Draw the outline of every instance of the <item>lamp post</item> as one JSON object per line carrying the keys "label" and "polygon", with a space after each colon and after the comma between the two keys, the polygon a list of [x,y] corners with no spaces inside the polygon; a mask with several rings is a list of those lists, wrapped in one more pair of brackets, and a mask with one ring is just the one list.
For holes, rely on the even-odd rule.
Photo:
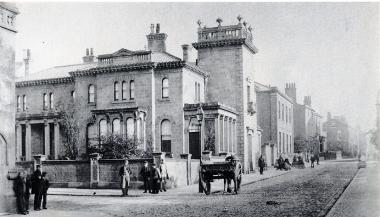
{"label": "lamp post", "polygon": [[[200,149],[202,152],[202,129],[203,114],[203,110],[200,103],[199,106],[197,110],[196,117],[198,121],[199,125],[199,133]],[[200,157],[200,163],[199,180],[199,193],[203,193],[203,189],[201,177],[202,177],[202,173],[201,168],[202,163],[201,156]]]}

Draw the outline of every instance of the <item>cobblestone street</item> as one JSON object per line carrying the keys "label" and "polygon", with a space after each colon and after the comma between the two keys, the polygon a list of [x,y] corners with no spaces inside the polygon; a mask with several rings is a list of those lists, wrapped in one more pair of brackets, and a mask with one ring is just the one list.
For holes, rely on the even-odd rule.
{"label": "cobblestone street", "polygon": [[[225,194],[214,188],[214,193],[208,196],[194,192],[194,188],[190,188],[192,192],[176,194],[175,190],[157,195],[145,195],[141,194],[123,198],[112,196],[74,196],[50,195],[48,205],[49,209],[37,212],[31,211],[30,216],[89,216],[93,217],[100,216],[211,216],[313,216],[324,215],[333,204],[357,172],[357,162],[325,162],[313,169],[309,167],[303,170],[297,170],[275,177],[243,186],[239,195]],[[266,201],[273,201],[269,206]]]}

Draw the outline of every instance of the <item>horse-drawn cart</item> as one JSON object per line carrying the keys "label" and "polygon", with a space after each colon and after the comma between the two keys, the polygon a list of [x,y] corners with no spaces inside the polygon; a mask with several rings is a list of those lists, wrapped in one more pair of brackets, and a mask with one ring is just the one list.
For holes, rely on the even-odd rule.
{"label": "horse-drawn cart", "polygon": [[224,179],[224,191],[227,183],[227,193],[232,191],[230,187],[231,181],[232,179],[234,182],[234,192],[237,194],[240,188],[242,177],[242,166],[239,159],[235,156],[229,156],[223,161],[215,161],[217,162],[209,161],[201,161],[200,170],[200,183],[206,195],[209,195],[211,191],[211,183],[216,179]]}

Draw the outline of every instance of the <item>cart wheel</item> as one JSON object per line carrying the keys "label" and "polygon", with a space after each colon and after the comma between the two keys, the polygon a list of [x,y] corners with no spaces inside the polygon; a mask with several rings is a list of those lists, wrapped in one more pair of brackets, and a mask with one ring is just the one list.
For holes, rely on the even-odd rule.
{"label": "cart wheel", "polygon": [[211,186],[210,181],[207,181],[206,184],[205,194],[208,195],[210,195],[211,191]]}

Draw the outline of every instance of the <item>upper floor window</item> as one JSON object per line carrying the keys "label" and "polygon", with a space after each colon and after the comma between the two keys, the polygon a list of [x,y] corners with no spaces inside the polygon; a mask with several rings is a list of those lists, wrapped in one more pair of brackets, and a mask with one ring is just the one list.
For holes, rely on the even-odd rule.
{"label": "upper floor window", "polygon": [[200,83],[196,82],[195,83],[195,101],[200,101]]}
{"label": "upper floor window", "polygon": [[168,98],[169,96],[169,82],[168,78],[164,78],[162,81],[162,98]]}
{"label": "upper floor window", "polygon": [[17,97],[17,108],[18,110],[21,109],[21,104],[20,106],[21,100],[19,94]]}
{"label": "upper floor window", "polygon": [[198,101],[200,101],[200,91],[201,93],[200,88],[200,83],[197,83],[198,87]]}
{"label": "upper floor window", "polygon": [[47,95],[45,92],[43,95],[43,109],[47,109],[48,107],[48,103],[47,102],[48,98],[47,100]]}
{"label": "upper floor window", "polygon": [[54,108],[54,97],[53,93],[50,93],[49,98],[50,98],[49,101],[50,105],[49,103],[49,108],[52,109]]}
{"label": "upper floor window", "polygon": [[292,123],[292,115],[293,111],[291,106],[289,109],[289,122]]}
{"label": "upper floor window", "polygon": [[282,119],[284,122],[284,104],[282,104]]}
{"label": "upper floor window", "polygon": [[115,81],[117,82],[114,82],[114,99],[115,101],[119,100],[119,82]]}
{"label": "upper floor window", "polygon": [[288,123],[288,117],[289,111],[288,113],[288,108],[287,105],[285,111],[286,109],[286,123]]}
{"label": "upper floor window", "polygon": [[342,139],[342,133],[339,129],[337,132],[337,141],[341,141]]}
{"label": "upper floor window", "polygon": [[281,119],[281,105],[279,101],[278,104],[278,119]]}
{"label": "upper floor window", "polygon": [[99,135],[100,137],[104,137],[107,136],[107,121],[105,119],[101,119],[103,120],[100,120],[99,125]]}
{"label": "upper floor window", "polygon": [[130,83],[130,98],[132,101],[135,97],[135,84],[134,80],[131,80]]}
{"label": "upper floor window", "polygon": [[94,103],[95,101],[95,89],[94,85],[90,84],[88,88],[88,103]]}
{"label": "upper floor window", "polygon": [[126,125],[127,133],[127,138],[132,139],[134,138],[134,133],[135,135],[134,131],[135,127],[134,128],[135,123],[134,125],[134,119],[132,118],[128,118],[126,121],[126,123],[127,127]]}
{"label": "upper floor window", "polygon": [[27,100],[26,95],[23,95],[23,111],[26,111],[27,105],[26,106]]}
{"label": "upper floor window", "polygon": [[251,88],[248,84],[247,89],[247,103],[249,104],[250,101],[251,103]]}
{"label": "upper floor window", "polygon": [[122,100],[126,100],[127,98],[127,82],[126,81],[122,81]]}

